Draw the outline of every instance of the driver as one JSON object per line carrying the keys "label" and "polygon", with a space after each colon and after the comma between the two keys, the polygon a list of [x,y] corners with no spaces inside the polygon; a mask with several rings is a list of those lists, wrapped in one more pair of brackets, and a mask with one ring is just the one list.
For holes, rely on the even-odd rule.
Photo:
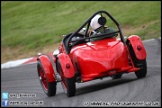
{"label": "driver", "polygon": [[[92,29],[89,33],[89,36],[96,36],[96,35],[108,33],[116,31],[112,28],[107,28],[109,27],[105,26],[106,22],[106,18],[98,14],[98,15],[95,16],[91,21],[90,25]],[[97,40],[103,38],[101,37],[95,37],[97,38],[92,38],[92,40]],[[113,33],[112,37],[117,36],[117,34],[114,35]]]}

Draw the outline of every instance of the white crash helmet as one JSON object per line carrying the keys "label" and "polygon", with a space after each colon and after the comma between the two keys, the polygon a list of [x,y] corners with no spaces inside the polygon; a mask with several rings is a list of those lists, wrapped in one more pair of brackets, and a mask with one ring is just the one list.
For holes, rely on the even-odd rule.
{"label": "white crash helmet", "polygon": [[98,29],[100,27],[105,25],[106,23],[106,18],[101,16],[101,14],[100,16],[99,14],[95,16],[91,21],[90,25],[94,31],[95,30]]}

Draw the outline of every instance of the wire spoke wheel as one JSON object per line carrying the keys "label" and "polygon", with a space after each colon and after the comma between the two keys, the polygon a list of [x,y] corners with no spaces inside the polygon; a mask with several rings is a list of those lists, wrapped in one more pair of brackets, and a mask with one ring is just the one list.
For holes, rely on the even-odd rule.
{"label": "wire spoke wheel", "polygon": [[48,90],[47,81],[46,77],[41,67],[39,65],[39,75],[40,81],[45,89],[46,90]]}
{"label": "wire spoke wheel", "polygon": [[59,75],[60,73],[61,79],[61,83],[64,91],[67,95],[68,96],[70,97],[75,95],[76,89],[75,81],[75,77],[71,78],[66,78],[64,75],[63,69],[62,68],[60,64],[60,62],[58,59],[57,64],[58,68],[57,66],[58,70]]}
{"label": "wire spoke wheel", "polygon": [[46,74],[42,65],[40,61],[38,61],[37,65],[38,75],[42,88],[46,95],[47,94],[49,96],[54,96],[56,93],[56,81],[50,82],[49,83],[46,75]]}
{"label": "wire spoke wheel", "polygon": [[66,78],[65,80],[64,74],[62,68],[60,68],[60,72],[61,78],[62,79],[61,82],[64,92],[67,93],[67,89]]}
{"label": "wire spoke wheel", "polygon": [[135,74],[137,77],[138,78],[142,78],[146,76],[147,72],[147,63],[146,59],[142,60],[138,60],[136,56],[132,46],[130,42],[128,41],[127,40],[127,45],[130,52],[131,57],[132,57],[133,62],[135,66],[136,67],[141,69],[137,71],[136,70]]}

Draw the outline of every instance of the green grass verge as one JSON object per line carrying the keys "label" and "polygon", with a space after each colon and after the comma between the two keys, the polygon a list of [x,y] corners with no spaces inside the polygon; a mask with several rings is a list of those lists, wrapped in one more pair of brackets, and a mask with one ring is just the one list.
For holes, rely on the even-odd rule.
{"label": "green grass verge", "polygon": [[124,31],[124,35],[129,36],[127,35],[135,34],[139,35],[142,39],[146,39],[159,37],[161,32],[161,2],[159,1],[100,1],[47,1],[49,2],[43,1],[2,1],[1,4],[1,49],[4,54],[6,48],[13,49],[19,48],[18,53],[25,53],[31,51],[36,51],[41,48],[47,46],[52,45],[61,41],[61,35],[63,35],[72,32],[77,28],[88,18],[94,13],[99,10],[105,10],[109,12],[119,23]]}

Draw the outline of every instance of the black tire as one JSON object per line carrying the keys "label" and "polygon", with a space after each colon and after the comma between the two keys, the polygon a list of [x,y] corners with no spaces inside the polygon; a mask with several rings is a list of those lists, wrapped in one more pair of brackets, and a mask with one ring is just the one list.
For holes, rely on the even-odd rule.
{"label": "black tire", "polygon": [[[37,65],[38,75],[42,88],[46,95],[50,97],[51,96],[57,95],[56,94],[56,85],[57,85],[56,81],[52,82],[48,82],[48,80],[46,79],[44,81],[44,78],[46,78],[47,78],[45,73],[44,70],[44,69],[40,61],[38,59]],[[44,75],[46,77],[42,78],[40,78],[41,76],[40,77],[41,71],[43,75],[44,73]]]}
{"label": "black tire", "polygon": [[139,59],[138,63],[135,64],[135,66],[140,68],[140,70],[135,72],[135,73],[137,77],[138,78],[142,78],[146,76],[147,72],[147,67],[146,58],[145,60],[141,60],[141,62]]}
{"label": "black tire", "polygon": [[76,88],[75,82],[75,78],[66,78],[67,90],[67,95],[68,97],[75,96]]}
{"label": "black tire", "polygon": [[130,52],[130,54],[131,56],[135,67],[140,68],[140,70],[136,71],[135,74],[137,77],[138,78],[142,78],[146,76],[147,72],[147,63],[146,59],[142,60],[138,60],[136,57],[133,49],[132,46],[129,41],[127,41],[127,45]]}
{"label": "black tire", "polygon": [[122,77],[122,74],[118,74],[111,77],[114,79],[118,79]]}
{"label": "black tire", "polygon": [[62,86],[64,90],[64,91],[67,95],[68,97],[75,96],[76,88],[75,81],[75,77],[71,78],[65,78],[63,74],[62,68],[58,59],[57,63],[58,73],[60,74],[62,81],[61,79]]}

